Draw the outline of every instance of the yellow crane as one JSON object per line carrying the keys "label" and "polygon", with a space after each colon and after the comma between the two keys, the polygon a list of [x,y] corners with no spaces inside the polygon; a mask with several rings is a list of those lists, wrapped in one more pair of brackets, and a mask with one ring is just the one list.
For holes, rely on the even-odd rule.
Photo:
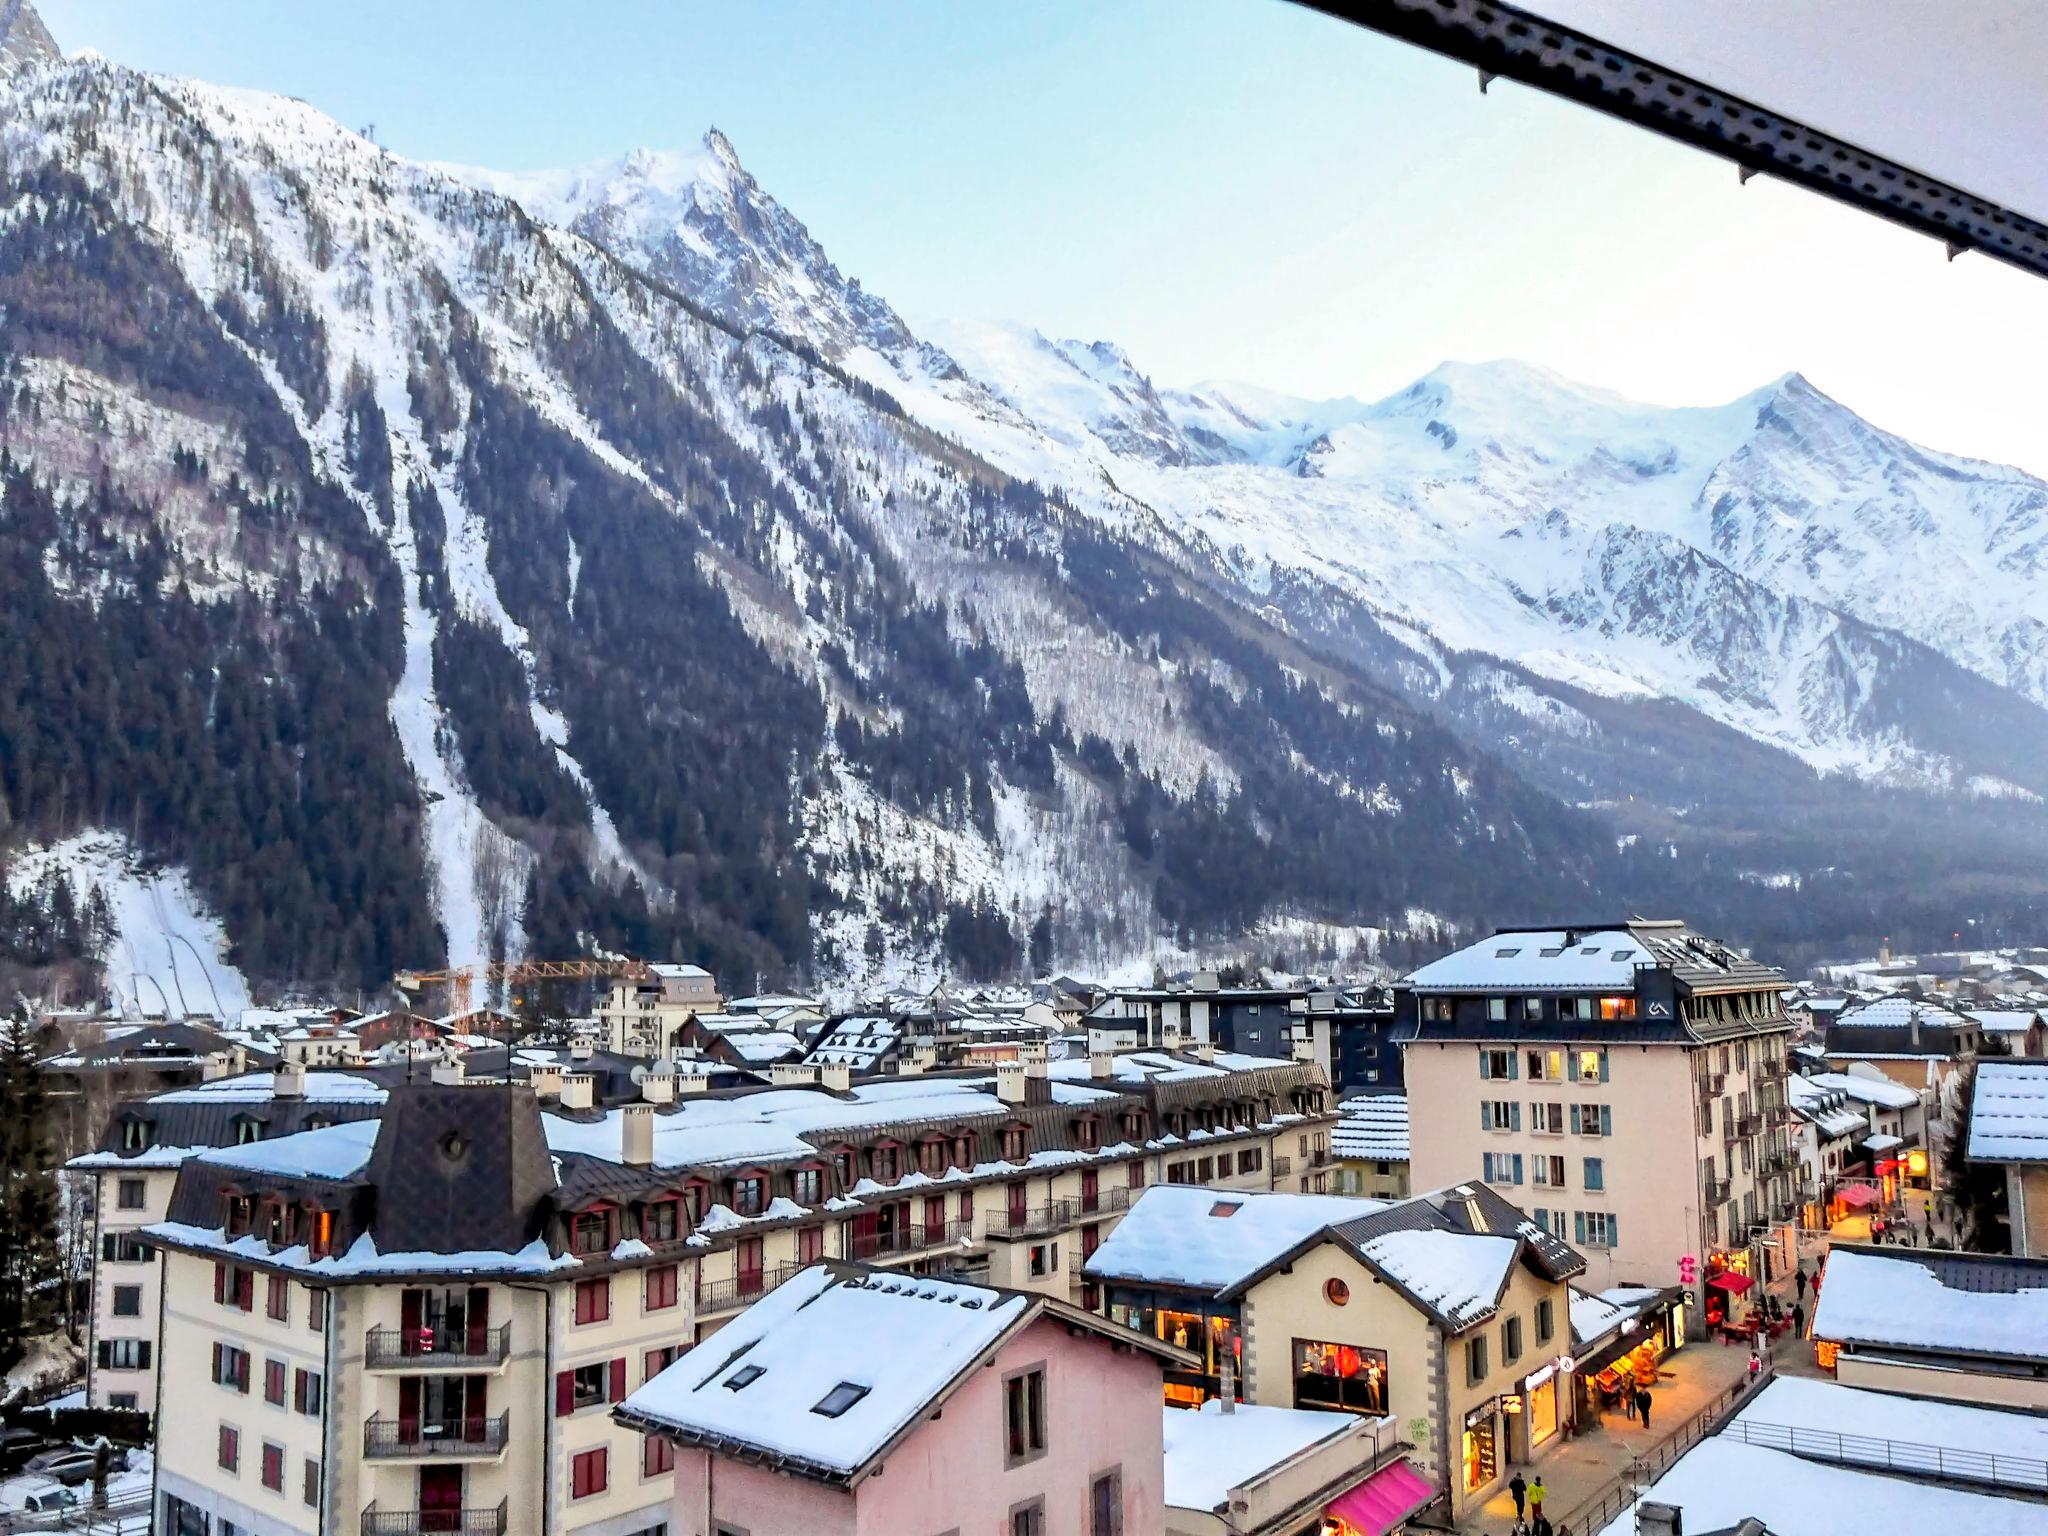
{"label": "yellow crane", "polygon": [[408,970],[395,974],[394,988],[412,997],[434,986],[446,987],[450,1014],[462,1014],[470,1011],[472,986],[479,980],[488,985],[503,983],[515,986],[530,982],[553,980],[620,979],[643,980],[654,974],[645,962],[628,959],[586,959],[555,961],[529,959],[513,962],[494,962],[483,965],[430,971]]}

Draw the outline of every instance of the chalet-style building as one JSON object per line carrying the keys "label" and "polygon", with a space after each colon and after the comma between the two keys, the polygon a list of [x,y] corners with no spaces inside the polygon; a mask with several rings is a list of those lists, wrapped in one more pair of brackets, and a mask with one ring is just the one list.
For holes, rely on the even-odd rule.
{"label": "chalet-style building", "polygon": [[2010,1251],[2017,1256],[2048,1260],[2048,1059],[1993,1059],[1978,1062],[1968,1114],[1967,1160],[2002,1168],[2006,1182]]}
{"label": "chalet-style building", "polygon": [[1502,931],[1415,971],[1399,991],[1399,1010],[1413,1032],[1405,1051],[1413,1180],[1421,1188],[1476,1178],[1526,1204],[1536,1221],[1585,1252],[1595,1288],[1676,1284],[1688,1256],[1702,1285],[1738,1298],[1750,1289],[1743,1277],[1767,1261],[1790,1264],[1789,1228],[1800,1212],[1784,1078],[1791,1023],[1782,1006],[1783,974],[1673,922],[1632,921],[1616,924]]}
{"label": "chalet-style building", "polygon": [[1846,1006],[1826,1027],[1823,1046],[1829,1063],[1838,1070],[1860,1061],[1905,1087],[1921,1089],[1977,1054],[1985,1032],[1981,1023],[1968,1013],[1934,1000],[1892,996]]}
{"label": "chalet-style building", "polygon": [[1347,1098],[1338,1105],[1339,1120],[1331,1135],[1333,1167],[1331,1187],[1334,1192],[1383,1199],[1402,1199],[1410,1194],[1409,1106],[1406,1096],[1398,1091]]}
{"label": "chalet-style building", "polygon": [[1085,1268],[1102,1286],[1111,1320],[1197,1353],[1196,1370],[1168,1373],[1167,1401],[1194,1407],[1225,1396],[1267,1406],[1350,1412],[1423,1428],[1406,1434],[1414,1460],[1452,1521],[1462,1520],[1506,1483],[1512,1468],[1549,1452],[1570,1422],[1571,1280],[1585,1270],[1583,1257],[1484,1185],[1468,1184],[1387,1204],[1340,1196],[1260,1195],[1218,1190],[1165,1188],[1149,1191]]}
{"label": "chalet-style building", "polygon": [[637,1388],[613,1414],[627,1428],[662,1446],[674,1462],[671,1531],[676,1536],[719,1536],[739,1532],[918,1533],[937,1530],[1100,1536],[1162,1536],[1162,1451],[1158,1405],[1162,1365],[1183,1363],[1184,1353],[1046,1296],[827,1260],[806,1269],[746,1311],[713,1340]]}
{"label": "chalet-style building", "polygon": [[129,1022],[93,1020],[68,1022],[56,1030],[58,1048],[40,1056],[36,1064],[60,1149],[67,1154],[90,1148],[111,1109],[130,1098],[195,1084],[274,1064],[276,1057],[201,1023],[159,1021]]}

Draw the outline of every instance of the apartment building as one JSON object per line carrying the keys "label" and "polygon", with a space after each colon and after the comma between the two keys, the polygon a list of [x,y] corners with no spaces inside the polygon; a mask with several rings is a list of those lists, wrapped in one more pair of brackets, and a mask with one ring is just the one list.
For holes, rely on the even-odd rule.
{"label": "apartment building", "polygon": [[1421,1474],[1453,1522],[1474,1513],[1522,1465],[1554,1450],[1573,1414],[1570,1281],[1586,1269],[1583,1257],[1484,1185],[1467,1184],[1389,1204],[1341,1196],[1253,1195],[1214,1190],[1165,1188],[1149,1191],[1117,1233],[1090,1260],[1087,1273],[1104,1284],[1110,1319],[1198,1353],[1197,1371],[1168,1373],[1168,1401],[1193,1407],[1228,1396],[1269,1407],[1341,1412],[1393,1420]]}
{"label": "apartment building", "polygon": [[607,1047],[613,1052],[648,1059],[672,1055],[674,1032],[692,1016],[721,1013],[725,1003],[709,970],[691,964],[658,964],[647,966],[645,974],[614,981],[597,1011],[597,1019]]}
{"label": "apartment building", "polygon": [[1411,1192],[1408,1100],[1402,1092],[1388,1092],[1343,1099],[1338,1106],[1339,1121],[1331,1137],[1333,1168],[1331,1187],[1334,1192],[1386,1199],[1405,1199]]}
{"label": "apartment building", "polygon": [[[1417,970],[1399,990],[1397,1005],[1412,1034],[1405,1048],[1412,1178],[1422,1188],[1477,1178],[1526,1205],[1536,1221],[1586,1254],[1590,1289],[1675,1284],[1689,1255],[1702,1282],[1763,1264],[1763,1239],[1797,1215],[1797,1167],[1785,1081],[1791,1024],[1781,1004],[1782,974],[1675,922],[1638,921],[1573,928],[1504,930]],[[1781,1231],[1771,1251],[1785,1256]]]}
{"label": "apartment building", "polygon": [[2006,1184],[2010,1251],[2016,1256],[2048,1260],[2048,1059],[1987,1059],[1978,1063],[1968,1114],[1967,1160],[2002,1168]]}
{"label": "apartment building", "polygon": [[755,1304],[713,1342],[634,1392],[614,1414],[629,1429],[649,1435],[675,1457],[671,1536],[803,1533],[807,1536],[917,1536],[932,1531],[1070,1533],[1074,1536],[1164,1536],[1160,1368],[1186,1359],[1182,1352],[1044,1296],[826,1260]]}
{"label": "apartment building", "polygon": [[1825,1027],[1824,1050],[1830,1065],[1839,1070],[1857,1062],[1905,1087],[1918,1090],[1958,1069],[1962,1062],[1978,1054],[1985,1030],[1973,1015],[1934,1000],[1892,996],[1848,1005]]}
{"label": "apartment building", "polygon": [[162,1263],[141,1229],[168,1216],[179,1170],[193,1156],[324,1126],[376,1117],[385,1107],[386,1089],[364,1076],[281,1067],[192,1085],[125,1102],[100,1126],[98,1147],[66,1163],[67,1174],[92,1182],[94,1264],[86,1354],[88,1401],[92,1406],[154,1410],[157,1383]]}

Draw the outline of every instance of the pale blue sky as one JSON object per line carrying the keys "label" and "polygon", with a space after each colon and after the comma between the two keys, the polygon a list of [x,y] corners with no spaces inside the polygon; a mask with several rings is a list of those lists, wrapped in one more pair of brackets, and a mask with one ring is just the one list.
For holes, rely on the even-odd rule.
{"label": "pale blue sky", "polygon": [[1389,393],[1446,357],[1518,356],[1650,401],[1718,402],[1795,368],[1876,421],[1936,446],[2048,469],[2041,392],[2030,363],[2048,342],[2048,286],[1973,257],[1948,265],[1935,244],[1763,180],[1738,189],[1734,169],[1506,83],[1482,98],[1470,71],[1275,0],[1138,0],[1117,4],[764,3],[706,5],[354,0],[317,6],[245,0],[37,0],[59,43],[137,65],[298,95],[405,155],[526,170],[693,142],[715,122],[766,188],[808,224],[838,263],[907,314],[1023,319],[1052,334],[1116,340],[1162,383],[1231,377],[1308,395]]}

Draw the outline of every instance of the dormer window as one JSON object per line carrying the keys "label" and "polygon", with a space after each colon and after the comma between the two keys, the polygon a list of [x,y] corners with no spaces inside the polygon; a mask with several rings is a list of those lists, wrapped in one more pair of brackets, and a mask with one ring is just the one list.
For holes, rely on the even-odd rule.
{"label": "dormer window", "polygon": [[289,1243],[291,1224],[287,1207],[281,1203],[266,1202],[264,1213],[265,1217],[265,1238],[273,1246],[285,1246]]}
{"label": "dormer window", "polygon": [[1076,1122],[1076,1137],[1078,1145],[1084,1149],[1094,1149],[1100,1146],[1099,1121],[1093,1116],[1083,1116]]}
{"label": "dormer window", "polygon": [[247,1235],[253,1230],[255,1217],[255,1203],[253,1197],[236,1192],[228,1192],[225,1205],[224,1224],[226,1235],[232,1238]]}
{"label": "dormer window", "polygon": [[673,1242],[680,1236],[680,1204],[675,1198],[651,1201],[642,1210],[642,1238],[650,1242]]}
{"label": "dormer window", "polygon": [[797,1203],[808,1206],[818,1204],[823,1197],[824,1170],[816,1165],[795,1169],[791,1178],[792,1197]]}
{"label": "dormer window", "polygon": [[918,1170],[929,1175],[936,1175],[944,1172],[947,1166],[947,1144],[944,1137],[935,1135],[921,1140],[918,1149]]}
{"label": "dormer window", "polygon": [[1020,1161],[1026,1156],[1028,1139],[1028,1127],[1022,1124],[1013,1124],[1005,1127],[1002,1133],[1002,1157],[1007,1161]]}
{"label": "dormer window", "polygon": [[124,1151],[139,1151],[147,1149],[152,1143],[152,1123],[142,1119],[131,1119],[123,1124],[122,1147]]}
{"label": "dormer window", "polygon": [[734,1212],[743,1216],[759,1215],[765,1208],[767,1197],[767,1181],[764,1175],[756,1173],[735,1178],[732,1187]]}
{"label": "dormer window", "polygon": [[571,1251],[578,1255],[604,1254],[614,1246],[612,1231],[612,1211],[608,1206],[577,1212],[572,1219],[571,1234]]}
{"label": "dormer window", "polygon": [[873,1148],[870,1155],[871,1159],[872,1176],[878,1183],[892,1183],[899,1177],[898,1147],[892,1143],[884,1143]]}
{"label": "dormer window", "polygon": [[702,1180],[692,1180],[686,1183],[683,1193],[684,1206],[692,1226],[701,1223],[708,1204],[708,1185]]}
{"label": "dormer window", "polygon": [[831,1153],[831,1163],[836,1186],[841,1192],[851,1187],[855,1180],[856,1159],[854,1151],[849,1147],[840,1147]]}
{"label": "dormer window", "polygon": [[336,1231],[335,1212],[327,1209],[319,1209],[311,1212],[306,1236],[309,1252],[312,1257],[323,1257],[333,1254]]}
{"label": "dormer window", "polygon": [[964,1170],[971,1170],[975,1163],[972,1139],[965,1135],[955,1135],[952,1145],[952,1159],[954,1166]]}

